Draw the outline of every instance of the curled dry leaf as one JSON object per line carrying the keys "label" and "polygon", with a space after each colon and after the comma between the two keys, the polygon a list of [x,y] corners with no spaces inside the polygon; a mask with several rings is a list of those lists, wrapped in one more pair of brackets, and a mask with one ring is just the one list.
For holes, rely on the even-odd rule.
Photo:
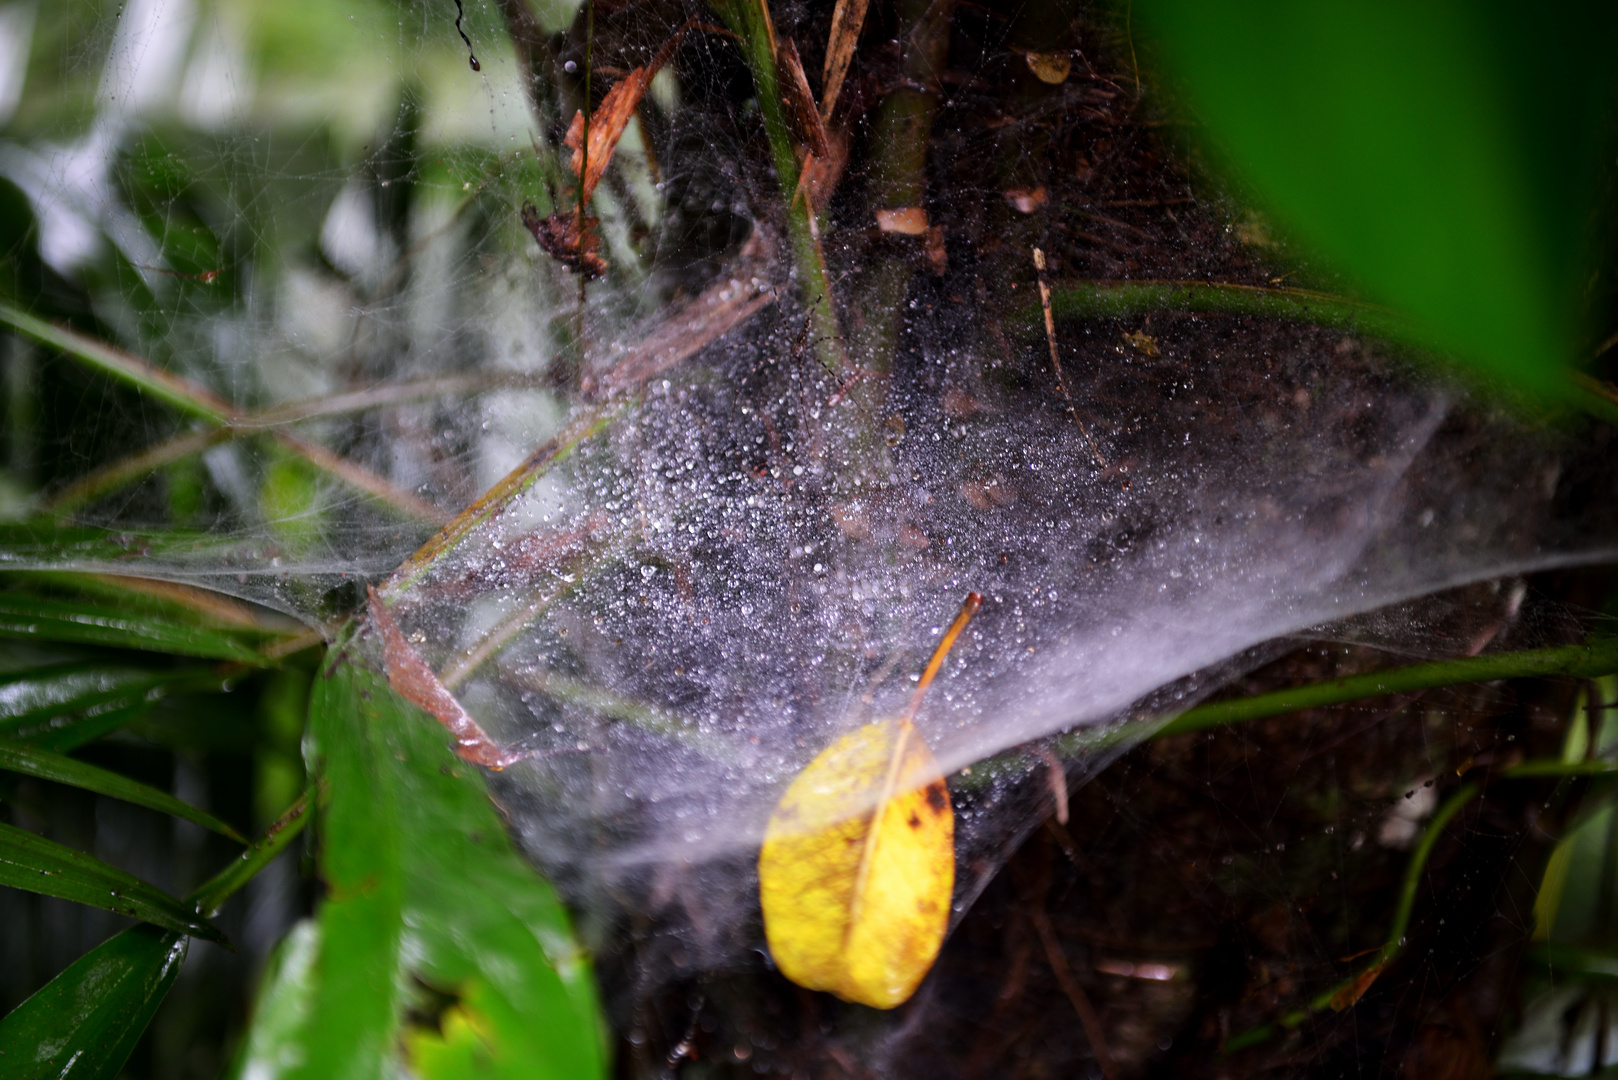
{"label": "curled dry leaf", "polygon": [[533,205],[525,203],[522,209],[522,221],[545,252],[576,273],[582,273],[587,280],[598,278],[606,272],[610,264],[598,254],[600,239],[595,229],[599,219],[585,216],[581,230],[577,211],[567,214],[557,211],[542,219]]}
{"label": "curled dry leaf", "polygon": [[664,45],[649,64],[633,69],[610,88],[590,117],[587,148],[584,133],[585,124],[582,110],[576,112],[564,139],[564,145],[573,151],[570,163],[574,175],[580,178],[583,202],[588,201],[611,159],[629,121],[656,75],[672,56],[689,30],[697,24],[694,17],[681,26]]}
{"label": "curled dry leaf", "polygon": [[913,722],[923,696],[951,647],[982,601],[974,592],[943,638],[901,719],[866,725],[829,745],[792,782],[770,818],[759,859],[760,895],[768,944],[780,971],[797,984],[877,1008],[892,1008],[908,999],[934,963],[947,928],[954,881],[954,819],[948,791],[937,762]]}
{"label": "curled dry leaf", "polygon": [[371,616],[383,639],[385,674],[393,690],[437,719],[455,738],[454,753],[468,763],[498,770],[537,754],[531,751],[509,751],[499,746],[465,709],[403,635],[377,590],[373,587],[368,590]]}

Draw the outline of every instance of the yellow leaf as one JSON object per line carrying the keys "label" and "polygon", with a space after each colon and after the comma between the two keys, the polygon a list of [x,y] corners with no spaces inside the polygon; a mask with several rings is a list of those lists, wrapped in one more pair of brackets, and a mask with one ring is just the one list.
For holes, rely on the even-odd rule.
{"label": "yellow leaf", "polygon": [[912,721],[923,696],[949,649],[981,601],[972,593],[927,667],[905,714],[896,720],[870,724],[844,736],[823,750],[789,786],[769,820],[759,859],[760,892],[767,940],[779,970],[797,984],[878,1008],[891,1008],[908,999],[934,963],[947,929],[954,881],[954,821],[948,791],[933,755]]}
{"label": "yellow leaf", "polygon": [[[911,723],[884,722],[867,725],[829,745],[791,784],[770,820],[759,862],[761,896],[767,939],[780,971],[799,985],[879,1008],[890,1008],[909,998],[936,958],[947,927],[954,872],[953,812],[934,757]],[[882,798],[892,772],[899,774],[892,796]]]}

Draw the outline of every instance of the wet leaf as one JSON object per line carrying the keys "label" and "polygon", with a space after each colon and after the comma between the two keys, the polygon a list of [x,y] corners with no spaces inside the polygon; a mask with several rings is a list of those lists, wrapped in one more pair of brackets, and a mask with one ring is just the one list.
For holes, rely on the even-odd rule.
{"label": "wet leaf", "polygon": [[0,769],[68,785],[117,799],[187,820],[241,843],[247,842],[235,829],[212,815],[159,790],[116,773],[52,751],[0,741]]}
{"label": "wet leaf", "polygon": [[155,669],[83,661],[35,668],[0,677],[0,738],[65,752],[134,719],[161,696],[186,689],[218,690],[223,679],[204,668]]}
{"label": "wet leaf", "polygon": [[37,1080],[53,1077],[94,1080],[115,1078],[173,984],[187,952],[186,937],[144,924],[120,933],[77,960],[0,1021],[0,1073],[9,1078]]}
{"label": "wet leaf", "polygon": [[949,794],[936,760],[912,721],[923,696],[954,641],[981,601],[972,593],[935,653],[905,715],[894,721],[871,723],[838,739],[818,755],[789,786],[769,820],[759,859],[760,897],[768,943],[779,970],[797,984],[877,1008],[891,1008],[907,1000],[934,963],[947,929],[954,881],[954,819]]}
{"label": "wet leaf", "polygon": [[254,1076],[314,1075],[380,1076],[391,1072],[406,1009],[401,989],[411,978],[445,994],[474,996],[501,1048],[535,1077],[586,1078],[603,1074],[602,1040],[587,960],[572,939],[565,912],[550,889],[515,853],[475,771],[452,757],[442,728],[391,689],[383,678],[342,653],[316,684],[311,706],[310,769],[322,779],[325,796],[322,874],[328,893],[318,915],[319,953],[302,996],[309,1004],[267,1015],[292,1016],[277,1061]]}
{"label": "wet leaf", "polygon": [[303,1045],[298,1037],[308,1019],[316,985],[315,974],[320,945],[319,927],[314,920],[305,919],[294,926],[276,947],[267,966],[247,1036],[237,1060],[228,1075],[234,1078],[265,1078],[283,1076],[303,1063]]}
{"label": "wet leaf", "polygon": [[14,826],[0,823],[0,884],[72,901],[150,922],[164,928],[213,941],[224,941],[222,934],[181,901],[139,879],[89,856]]}
{"label": "wet leaf", "polygon": [[895,721],[867,725],[833,743],[802,772],[785,793],[770,820],[758,865],[767,940],[780,971],[799,985],[879,1008],[891,1008],[908,999],[934,962],[947,928],[954,873],[953,818],[948,792],[930,750],[911,724]]}
{"label": "wet leaf", "polygon": [[192,623],[163,618],[159,613],[122,604],[89,600],[68,600],[17,592],[0,592],[0,637],[96,645],[265,665],[266,659],[231,634]]}
{"label": "wet leaf", "polygon": [[1282,227],[1357,280],[1369,295],[1415,318],[1429,341],[1516,383],[1549,394],[1564,392],[1560,369],[1573,359],[1579,336],[1584,275],[1593,255],[1588,224],[1598,200],[1600,156],[1613,102],[1618,6],[1568,2],[1533,8],[1453,1],[1419,4],[1208,4],[1182,0],[1152,0],[1134,5],[1134,26],[1156,31],[1167,72],[1180,85],[1230,168],[1248,182]]}

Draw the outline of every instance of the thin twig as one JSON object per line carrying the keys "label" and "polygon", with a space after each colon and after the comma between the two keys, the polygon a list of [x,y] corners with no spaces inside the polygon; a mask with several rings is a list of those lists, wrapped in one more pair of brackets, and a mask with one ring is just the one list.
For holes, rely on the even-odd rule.
{"label": "thin twig", "polygon": [[1051,361],[1069,413],[1091,450],[1096,461],[1101,468],[1106,469],[1108,464],[1078,414],[1060,361],[1053,320],[1050,288],[1046,276],[1046,260],[1042,249],[1035,247],[1033,253]]}
{"label": "thin twig", "polygon": [[1116,1065],[1106,1040],[1099,1016],[1085,991],[1074,977],[1045,910],[1036,903],[1029,907],[1029,915],[1041,940],[1049,964],[1060,986],[1072,1005],[1080,1020],[1092,1050],[1106,1080],[1116,1080],[1117,1072]]}

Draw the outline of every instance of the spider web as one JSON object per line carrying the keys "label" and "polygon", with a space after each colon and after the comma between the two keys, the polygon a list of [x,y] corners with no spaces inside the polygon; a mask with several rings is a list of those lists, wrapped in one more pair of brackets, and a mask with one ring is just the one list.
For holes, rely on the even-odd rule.
{"label": "spider web", "polygon": [[[877,233],[868,172],[853,171],[827,210],[826,255],[847,327],[878,315],[861,275],[882,259],[907,268],[878,472],[839,468],[858,396],[817,362],[813,312],[801,306],[747,69],[725,33],[693,30],[653,86],[592,203],[610,272],[586,290],[523,229],[521,208],[565,209],[571,180],[554,152],[584,91],[585,39],[569,4],[534,5],[532,34],[515,46],[501,4],[468,0],[463,21],[481,70],[471,70],[450,3],[135,0],[121,7],[13,2],[0,8],[0,174],[20,192],[36,225],[13,257],[39,265],[18,301],[193,383],[238,410],[227,428],[192,423],[18,336],[6,341],[9,401],[41,388],[46,415],[14,418],[8,449],[10,503],[116,536],[161,536],[136,560],[54,541],[8,551],[8,566],[110,569],[201,583],[328,626],[455,514],[553,439],[567,450],[523,493],[393,594],[404,631],[497,740],[543,754],[501,775],[497,788],[531,854],[587,908],[645,910],[702,965],[724,969],[757,947],[751,855],[780,788],[839,731],[895,712],[966,591],[986,599],[920,717],[960,805],[960,912],[1049,805],[1044,787],[1051,736],[1136,722],[1132,739],[1303,637],[1350,638],[1429,656],[1483,650],[1516,612],[1510,587],[1470,613],[1472,634],[1437,638],[1387,608],[1472,583],[1611,558],[1612,473],[1582,438],[1497,410],[1358,334],[1272,320],[1187,314],[1059,322],[1060,360],[1077,406],[1070,411],[1051,372],[1024,236],[1047,244],[1058,276],[1111,279],[1237,270],[1262,283],[1274,253],[1248,244],[1250,218],[1176,175],[1144,191],[1125,165],[1138,147],[1095,118],[1131,98],[1120,79],[1079,75],[1004,124],[995,81],[1023,60],[1010,30],[988,18],[955,59],[976,74],[943,80],[928,206],[946,239],[946,264]],[[591,97],[654,55],[692,10],[602,3],[591,47]],[[818,73],[830,6],[784,4],[773,15]],[[1045,227],[1018,205],[1086,197],[1091,225]],[[876,100],[892,59],[879,47],[857,62],[848,93]],[[1097,235],[1136,205],[1183,209],[1183,216]],[[1082,171],[1040,187],[1048,163],[1083,143]],[[1128,740],[1065,765],[1075,782],[1102,768]],[[137,452],[158,456],[116,484],[108,479]]]}

